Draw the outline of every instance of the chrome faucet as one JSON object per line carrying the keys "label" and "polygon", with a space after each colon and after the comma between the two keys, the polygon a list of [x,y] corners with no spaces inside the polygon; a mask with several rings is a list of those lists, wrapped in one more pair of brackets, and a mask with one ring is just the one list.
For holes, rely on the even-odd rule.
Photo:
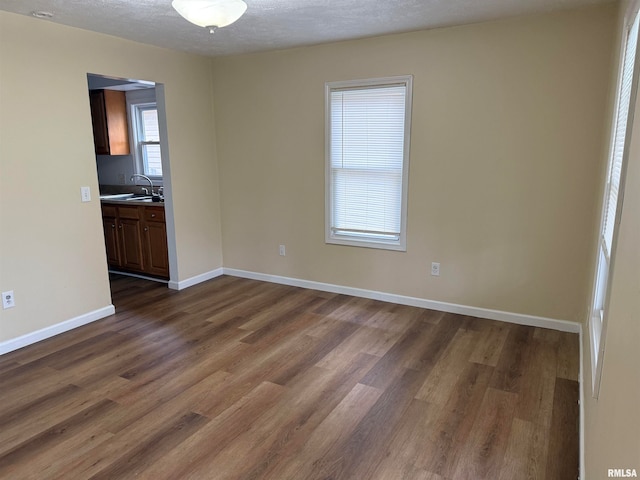
{"label": "chrome faucet", "polygon": [[[130,181],[134,181],[135,176],[136,177],[140,177],[145,179],[149,182],[150,186],[150,190],[149,194],[153,195],[153,185],[152,180],[148,177],[144,175],[140,174],[134,174],[130,177]],[[142,190],[146,192],[146,189],[144,189]]]}

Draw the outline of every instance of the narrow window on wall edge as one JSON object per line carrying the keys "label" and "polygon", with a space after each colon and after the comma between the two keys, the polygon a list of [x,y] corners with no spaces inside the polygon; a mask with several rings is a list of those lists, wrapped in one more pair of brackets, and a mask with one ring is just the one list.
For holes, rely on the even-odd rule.
{"label": "narrow window on wall edge", "polygon": [[329,82],[325,86],[325,127],[326,143],[325,147],[326,177],[325,239],[327,243],[394,250],[406,251],[407,198],[412,96],[412,76],[397,76],[375,79]]}
{"label": "narrow window on wall edge", "polygon": [[592,384],[592,394],[594,398],[598,397],[601,380],[606,338],[606,329],[610,288],[610,279],[614,268],[618,226],[621,215],[627,159],[629,154],[631,132],[634,120],[633,115],[637,97],[638,67],[636,60],[640,25],[639,3],[635,1],[632,12],[627,18],[618,85],[606,182],[601,220],[595,275],[588,330],[590,339]]}

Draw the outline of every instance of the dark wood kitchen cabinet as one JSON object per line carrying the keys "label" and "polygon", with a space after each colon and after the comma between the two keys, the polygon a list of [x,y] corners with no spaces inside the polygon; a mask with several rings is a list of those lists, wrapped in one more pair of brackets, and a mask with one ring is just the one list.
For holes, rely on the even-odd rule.
{"label": "dark wood kitchen cabinet", "polygon": [[108,265],[117,267],[120,266],[120,259],[118,233],[117,216],[117,211],[116,207],[103,205],[102,209],[103,215],[102,219],[105,239],[105,245]]}
{"label": "dark wood kitchen cabinet", "polygon": [[143,258],[142,243],[142,227],[140,218],[141,216],[139,211],[140,207],[134,206],[118,206],[118,224],[120,247],[120,265],[122,268],[139,272],[145,272],[145,267]]}
{"label": "dark wood kitchen cabinet", "polygon": [[90,101],[95,149],[95,154],[108,155],[126,155],[130,154],[129,137],[125,93],[121,91],[109,90],[92,90],[90,93]]}
{"label": "dark wood kitchen cabinet", "polygon": [[111,269],[148,275],[167,279],[169,275],[168,254],[164,208],[156,206],[143,206],[103,204],[102,211],[107,261]]}
{"label": "dark wood kitchen cabinet", "polygon": [[141,207],[143,211],[143,249],[145,257],[145,262],[146,272],[152,275],[164,277],[168,277],[169,270],[168,261],[168,253],[166,227],[164,211],[163,207],[146,207]]}

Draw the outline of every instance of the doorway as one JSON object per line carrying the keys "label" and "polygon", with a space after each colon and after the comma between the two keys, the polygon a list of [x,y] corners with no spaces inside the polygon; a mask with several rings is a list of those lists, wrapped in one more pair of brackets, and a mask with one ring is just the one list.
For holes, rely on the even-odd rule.
{"label": "doorway", "polygon": [[128,275],[166,284],[176,276],[177,268],[168,147],[166,113],[164,98],[164,85],[150,81],[119,78],[98,74],[88,73],[87,78],[88,92],[90,97],[95,149],[95,161],[100,192],[101,209],[105,238],[105,257],[110,274]]}

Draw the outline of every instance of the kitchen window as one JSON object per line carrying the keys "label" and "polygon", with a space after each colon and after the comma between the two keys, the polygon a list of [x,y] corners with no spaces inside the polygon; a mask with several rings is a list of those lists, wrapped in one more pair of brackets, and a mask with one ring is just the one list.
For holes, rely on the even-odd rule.
{"label": "kitchen window", "polygon": [[326,243],[406,251],[407,186],[408,179],[412,86],[412,76],[401,76],[357,81],[330,82],[325,85],[326,132]]}
{"label": "kitchen window", "polygon": [[134,136],[136,161],[137,171],[157,181],[162,179],[162,168],[160,142],[157,108],[155,103],[132,104],[132,115],[135,127],[133,132]]}

